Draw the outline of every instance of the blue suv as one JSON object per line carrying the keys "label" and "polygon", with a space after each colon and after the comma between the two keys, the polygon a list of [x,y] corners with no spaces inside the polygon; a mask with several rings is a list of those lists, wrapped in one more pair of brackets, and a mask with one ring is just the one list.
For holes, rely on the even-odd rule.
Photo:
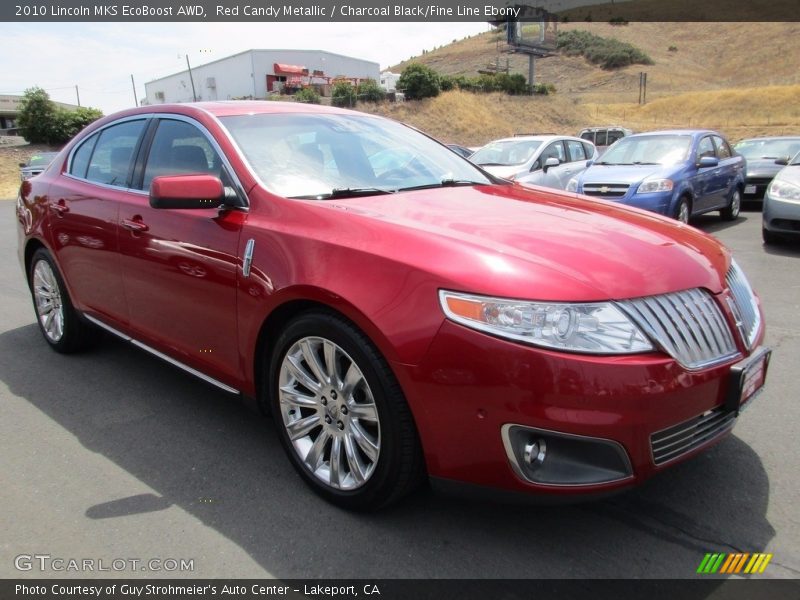
{"label": "blue suv", "polygon": [[734,220],[739,216],[746,166],[745,158],[734,152],[728,142],[717,132],[705,130],[674,130],[637,134],[622,138],[610,147],[600,159],[568,183],[567,190],[620,203],[673,217],[685,223],[694,215],[719,210],[723,219]]}

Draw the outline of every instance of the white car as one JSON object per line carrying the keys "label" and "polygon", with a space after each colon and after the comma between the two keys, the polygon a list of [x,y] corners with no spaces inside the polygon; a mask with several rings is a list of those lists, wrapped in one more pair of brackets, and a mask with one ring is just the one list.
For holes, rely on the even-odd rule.
{"label": "white car", "polygon": [[565,189],[568,181],[586,168],[588,163],[597,159],[598,153],[593,143],[576,137],[555,135],[526,135],[501,139],[488,143],[468,159],[494,175],[507,179],[515,180],[527,185],[536,185],[561,189]]}

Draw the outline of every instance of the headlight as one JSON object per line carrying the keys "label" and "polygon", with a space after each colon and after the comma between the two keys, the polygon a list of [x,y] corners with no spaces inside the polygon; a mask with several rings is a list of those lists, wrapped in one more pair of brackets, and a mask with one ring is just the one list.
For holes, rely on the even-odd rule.
{"label": "headlight", "polygon": [[611,303],[545,303],[486,297],[440,290],[440,303],[446,316],[452,320],[468,327],[501,337],[553,349],[592,354],[628,354],[645,352],[653,350],[653,346],[634,323]]}
{"label": "headlight", "polygon": [[575,178],[573,178],[568,181],[565,191],[570,192],[577,192],[578,186],[578,180]]}
{"label": "headlight", "polygon": [[657,179],[645,179],[640,185],[636,193],[651,193],[672,191],[674,185],[672,180],[659,178]]}
{"label": "headlight", "polygon": [[800,186],[795,185],[785,181],[774,179],[770,185],[767,192],[770,197],[779,200],[795,202],[800,202]]}

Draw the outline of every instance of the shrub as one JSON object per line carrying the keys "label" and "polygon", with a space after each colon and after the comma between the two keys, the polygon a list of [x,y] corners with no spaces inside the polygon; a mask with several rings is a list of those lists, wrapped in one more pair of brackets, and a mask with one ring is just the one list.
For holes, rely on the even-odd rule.
{"label": "shrub", "polygon": [[385,96],[385,91],[375,79],[367,79],[360,83],[357,89],[358,101],[375,102],[380,102],[384,100]]}
{"label": "shrub", "polygon": [[418,63],[411,63],[402,73],[397,83],[397,88],[405,93],[406,98],[412,100],[438,96],[440,89],[439,75],[429,67]]}
{"label": "shrub", "polygon": [[579,29],[565,32],[559,32],[557,40],[557,48],[569,56],[583,56],[592,63],[598,64],[605,69],[614,69],[634,64],[653,64],[652,59],[641,50],[632,45],[613,38],[604,38]]}
{"label": "shrub", "polygon": [[348,81],[339,81],[334,84],[332,90],[332,102],[333,106],[342,107],[351,107],[355,106],[357,100],[355,87]]}
{"label": "shrub", "polygon": [[294,94],[294,100],[298,102],[316,104],[320,104],[320,96],[313,88],[307,87],[300,90]]}
{"label": "shrub", "polygon": [[102,112],[97,109],[85,107],[80,107],[75,110],[68,110],[61,108],[51,101],[46,91],[35,86],[25,91],[20,107],[19,115],[17,120],[22,136],[31,143],[63,144],[89,124],[103,116]]}
{"label": "shrub", "polygon": [[668,49],[669,52],[676,52],[678,51],[678,47],[673,45],[670,45]]}

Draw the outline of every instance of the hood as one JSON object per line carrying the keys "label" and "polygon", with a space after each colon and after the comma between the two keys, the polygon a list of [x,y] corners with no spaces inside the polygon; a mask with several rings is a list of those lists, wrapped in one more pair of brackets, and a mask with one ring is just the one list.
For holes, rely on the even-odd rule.
{"label": "hood", "polygon": [[[336,201],[325,206],[346,211],[350,218],[337,220],[337,237],[353,235],[352,244],[414,266],[437,277],[439,285],[480,294],[532,299],[585,301],[634,298],[703,286],[715,293],[720,292],[730,258],[718,241],[695,229],[651,213],[561,192],[528,189],[517,184],[433,189]],[[380,222],[381,226],[353,222],[360,217]]]}
{"label": "hood", "polygon": [[747,159],[746,170],[746,177],[758,177],[760,178],[773,177],[784,168],[784,165],[779,165],[775,163],[775,159]]}
{"label": "hood", "polygon": [[678,165],[599,165],[595,164],[590,167],[582,174],[581,179],[582,183],[623,183],[631,185],[638,183],[649,177],[671,177],[680,166]]}
{"label": "hood", "polygon": [[795,164],[784,167],[780,171],[776,178],[777,179],[800,186],[800,164]]}

